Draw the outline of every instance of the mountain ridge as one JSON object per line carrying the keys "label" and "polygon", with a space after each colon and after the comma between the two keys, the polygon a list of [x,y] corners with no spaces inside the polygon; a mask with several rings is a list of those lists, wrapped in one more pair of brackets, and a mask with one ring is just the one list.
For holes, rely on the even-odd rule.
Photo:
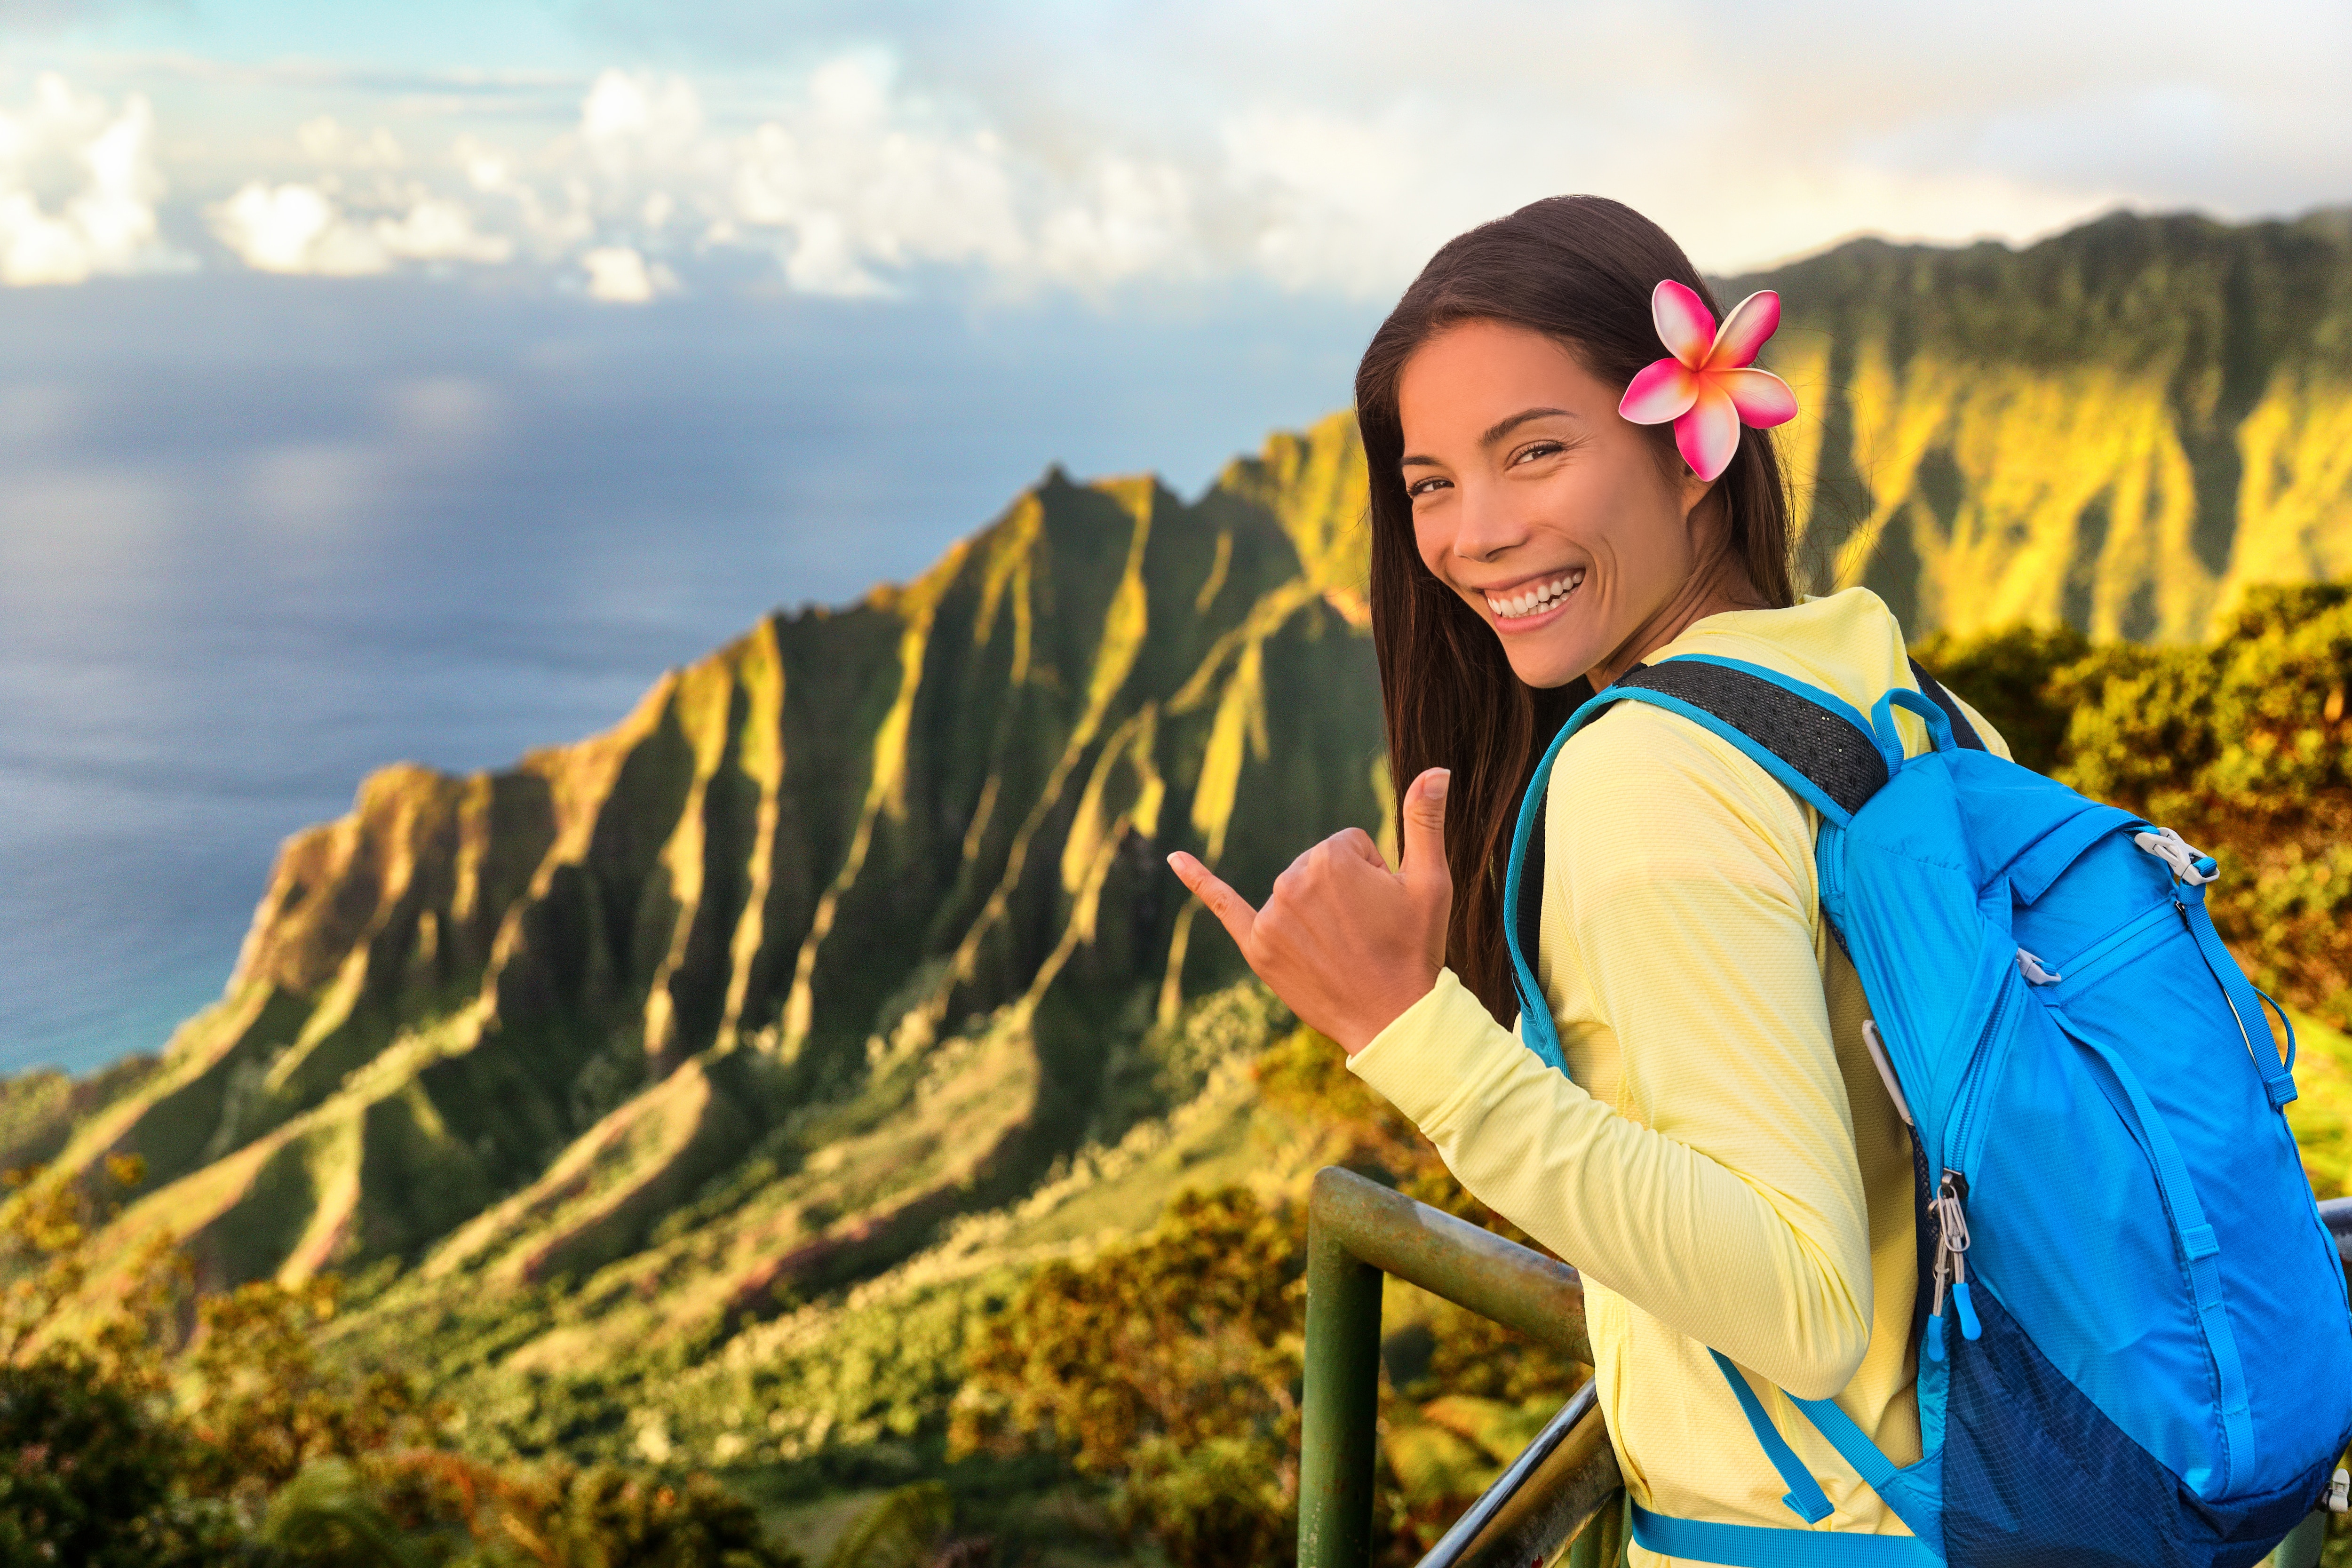
{"label": "mountain ridge", "polygon": [[[1167,878],[1160,856],[1188,847],[1255,893],[1304,845],[1349,824],[1384,835],[1391,811],[1364,594],[1363,456],[1346,414],[1240,458],[1189,502],[1147,475],[1079,483],[1055,468],[922,575],[843,606],[773,614],[705,658],[665,673],[614,728],[465,778],[399,763],[364,780],[350,814],[286,841],[222,999],[180,1028],[161,1060],[79,1085],[24,1078],[0,1096],[0,1143],[63,1181],[128,1152],[149,1173],[110,1244],[165,1229],[186,1243],[206,1284],[341,1270],[365,1283],[339,1336],[383,1352],[433,1345],[449,1387],[520,1389],[727,1345],[784,1345],[818,1308],[912,1278],[982,1236],[1076,1246],[1079,1212],[1149,1217],[1164,1193],[1213,1168],[1278,1184],[1311,1167],[1314,1141],[1262,1119],[1232,1066],[1270,1030],[1230,942]],[[1806,405],[1786,436],[1814,584],[1872,587],[1921,632],[2065,620],[2102,637],[2194,637],[2250,583],[2352,574],[2352,214],[2236,228],[2188,218],[2109,218],[2021,251],[1852,244],[1725,288],[1780,287],[1787,312],[1770,357]]]}

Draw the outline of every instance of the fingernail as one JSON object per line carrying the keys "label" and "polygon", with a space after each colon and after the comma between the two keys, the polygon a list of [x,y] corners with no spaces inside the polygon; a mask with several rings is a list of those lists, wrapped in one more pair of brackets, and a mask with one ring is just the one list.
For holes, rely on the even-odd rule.
{"label": "fingernail", "polygon": [[1433,801],[1443,801],[1446,795],[1450,780],[1450,770],[1435,770],[1424,786],[1425,797]]}

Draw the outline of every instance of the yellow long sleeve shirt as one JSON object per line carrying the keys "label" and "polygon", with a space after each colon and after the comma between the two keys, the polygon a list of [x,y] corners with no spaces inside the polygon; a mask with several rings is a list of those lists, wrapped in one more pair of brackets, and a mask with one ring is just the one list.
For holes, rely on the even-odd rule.
{"label": "yellow long sleeve shirt", "polygon": [[[1632,1496],[1656,1513],[1735,1523],[1804,1529],[1708,1351],[1737,1363],[1834,1506],[1821,1531],[1908,1532],[1780,1392],[1836,1401],[1898,1466],[1920,1457],[1911,1328],[1917,1271],[1909,1144],[1860,1035],[1868,1010],[1855,972],[1820,918],[1812,849],[1818,816],[1725,741],[1655,707],[1621,703],[1564,748],[1549,784],[1538,976],[1555,1016],[1569,1075],[1552,1070],[1494,1020],[1451,972],[1353,1058],[1349,1067],[1427,1133],[1463,1184],[1581,1271],[1601,1405]],[[1786,609],[1725,613],[1699,620],[1652,659],[1697,653],[1739,658],[1827,689],[1867,714],[1885,689],[1912,686],[1900,626],[1876,596],[1858,588]],[[1908,752],[1927,747],[1924,725],[1900,715]],[[2006,756],[2002,741],[1970,710],[1986,745]],[[1670,1562],[1635,1545],[1634,1564]]]}

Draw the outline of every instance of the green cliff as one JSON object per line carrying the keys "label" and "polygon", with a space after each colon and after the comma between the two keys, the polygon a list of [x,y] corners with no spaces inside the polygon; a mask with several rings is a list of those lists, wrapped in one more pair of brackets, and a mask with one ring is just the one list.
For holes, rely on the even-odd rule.
{"label": "green cliff", "polygon": [[2352,211],[2332,210],[2291,222],[2227,226],[2192,216],[2110,216],[2016,253],[1990,242],[1961,249],[1853,242],[1809,260],[1721,286],[1727,302],[1761,287],[1782,291],[1785,321],[1765,360],[1797,389],[1803,411],[1787,432],[1793,471],[1804,498],[1803,560],[1816,586],[1865,584],[1878,591],[1914,631],[1976,632],[2020,622],[2067,622],[2100,639],[2178,640],[2205,637],[2245,586],[2352,574]]}
{"label": "green cliff", "polygon": [[[635,1258],[661,1275],[664,1323],[763,1315],[782,1296],[873,1270],[921,1246],[948,1217],[1017,1196],[1100,1122],[1107,1063],[1238,971],[1231,944],[1174,897],[1160,857],[1182,846],[1262,886],[1307,837],[1380,819],[1379,737],[1351,510],[1361,468],[1345,420],[1278,439],[1189,506],[1149,479],[1079,486],[1054,474],[920,579],[846,609],[774,617],[698,665],[665,676],[614,731],[467,780],[398,765],[367,780],[351,816],[287,843],[223,999],[176,1034],[161,1067],[75,1127],[59,1174],[117,1152],[144,1159],[149,1186],[118,1223],[125,1237],[163,1226],[191,1240],[204,1279],[222,1282],[398,1262],[424,1288],[520,1289]],[[699,1202],[706,1224],[663,1226]]]}
{"label": "green cliff", "polygon": [[[1350,419],[1339,415],[1233,466],[1192,503],[1144,478],[1081,485],[1054,472],[918,581],[845,608],[777,616],[654,688],[610,732],[462,780],[401,764],[367,779],[350,815],[286,843],[223,999],[180,1028],[161,1060],[80,1087],[37,1076],[0,1095],[0,1141],[65,1179],[114,1152],[142,1155],[148,1178],[112,1240],[170,1229],[212,1284],[337,1270],[361,1283],[339,1336],[423,1364],[507,1444],[791,1457],[937,1418],[960,1327],[1029,1261],[1145,1227],[1171,1192],[1213,1179],[1280,1187],[1320,1157],[1312,1131],[1265,1112],[1241,1063],[1278,1028],[1222,932],[1181,898],[1160,857],[1187,847],[1255,893],[1306,844],[1349,823],[1381,828],[1389,799],[1363,597],[1362,463]],[[2342,214],[2233,229],[2188,218],[2112,217],[2021,252],[1854,244],[1727,288],[1782,289],[1788,318],[1769,361],[1798,387],[1806,413],[1788,433],[1815,585],[1869,584],[1920,631],[2067,620],[2102,638],[2196,638],[2248,584],[2352,574],[2352,223]]]}

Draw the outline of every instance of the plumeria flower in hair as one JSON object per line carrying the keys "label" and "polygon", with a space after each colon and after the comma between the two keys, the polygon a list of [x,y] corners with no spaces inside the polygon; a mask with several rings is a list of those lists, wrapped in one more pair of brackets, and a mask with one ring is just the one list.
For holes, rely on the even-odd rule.
{"label": "plumeria flower in hair", "polygon": [[1700,296],[1682,283],[1670,279],[1659,281],[1653,294],[1653,314],[1661,340],[1673,356],[1656,361],[1633,376],[1620,404],[1621,416],[1644,426],[1674,420],[1677,447],[1696,476],[1710,482],[1720,476],[1737,451],[1742,423],[1761,429],[1783,424],[1798,412],[1794,394],[1780,377],[1752,366],[1752,361],[1780,324],[1780,300],[1776,291],[1752,293],[1730,311],[1719,329]]}

